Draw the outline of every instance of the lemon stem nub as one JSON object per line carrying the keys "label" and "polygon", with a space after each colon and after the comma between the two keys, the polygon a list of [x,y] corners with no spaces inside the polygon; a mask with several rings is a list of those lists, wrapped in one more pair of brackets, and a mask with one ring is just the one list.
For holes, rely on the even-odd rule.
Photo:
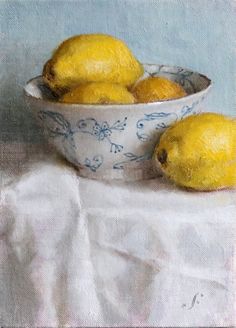
{"label": "lemon stem nub", "polygon": [[163,149],[160,151],[161,152],[157,154],[157,158],[158,160],[161,164],[165,164],[167,160],[167,153],[165,149]]}

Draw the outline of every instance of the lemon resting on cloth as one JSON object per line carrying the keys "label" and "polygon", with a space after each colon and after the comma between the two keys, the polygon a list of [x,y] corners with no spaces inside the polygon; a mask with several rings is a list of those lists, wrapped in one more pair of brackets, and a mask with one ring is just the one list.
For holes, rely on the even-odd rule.
{"label": "lemon resting on cloth", "polygon": [[136,102],[133,96],[124,86],[118,84],[114,84],[105,82],[92,82],[90,83],[82,84],[63,95],[60,99],[61,102],[66,103],[91,104],[127,104]]}
{"label": "lemon resting on cloth", "polygon": [[154,160],[159,165],[166,176],[180,186],[192,188],[196,190],[208,191],[232,187],[236,187],[236,120],[217,113],[200,113],[202,114],[192,115],[176,123],[164,132],[154,152]]}
{"label": "lemon resting on cloth", "polygon": [[70,38],[61,43],[54,52],[50,60],[44,65],[43,74],[44,81],[56,94],[60,95],[68,91],[72,88],[82,83],[91,82],[107,82],[120,84],[124,86],[130,86],[134,84],[143,73],[143,67],[135,57],[124,42],[112,36],[104,34],[81,34]]}

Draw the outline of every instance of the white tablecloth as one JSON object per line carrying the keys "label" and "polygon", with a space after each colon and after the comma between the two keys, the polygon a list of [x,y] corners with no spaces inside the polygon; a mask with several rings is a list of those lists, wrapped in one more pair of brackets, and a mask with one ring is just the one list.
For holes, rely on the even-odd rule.
{"label": "white tablecloth", "polygon": [[39,326],[51,327],[110,326],[138,326],[211,327],[236,325],[235,278],[234,248],[236,220],[236,192],[228,190],[208,193],[188,192],[177,188],[162,178],[137,182],[106,182],[89,180],[78,177],[76,170],[47,151],[42,152],[36,146],[18,145],[2,145],[1,154],[1,202],[0,227],[0,326],[28,327]]}

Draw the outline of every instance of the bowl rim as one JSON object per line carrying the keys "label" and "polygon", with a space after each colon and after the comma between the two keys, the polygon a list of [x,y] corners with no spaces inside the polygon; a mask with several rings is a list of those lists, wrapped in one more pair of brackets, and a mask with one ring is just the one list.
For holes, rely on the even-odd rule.
{"label": "bowl rim", "polygon": [[159,106],[166,103],[170,104],[182,102],[184,100],[190,100],[196,96],[206,92],[211,89],[212,85],[212,80],[205,75],[196,71],[186,68],[179,66],[160,64],[142,63],[142,65],[147,66],[160,66],[185,70],[199,75],[201,77],[207,81],[207,86],[201,90],[188,95],[184,96],[180,98],[175,98],[164,100],[157,101],[153,102],[143,103],[118,104],[90,104],[68,103],[61,103],[57,101],[46,99],[38,98],[29,93],[26,89],[31,82],[40,78],[42,78],[42,75],[39,75],[28,80],[23,88],[25,97],[30,98],[34,101],[36,101],[39,103],[51,105],[55,106],[59,108],[82,109],[91,109],[96,107],[98,110],[107,109],[111,109],[115,107],[126,108],[124,107],[135,108],[141,108],[144,106],[152,107],[155,106]]}

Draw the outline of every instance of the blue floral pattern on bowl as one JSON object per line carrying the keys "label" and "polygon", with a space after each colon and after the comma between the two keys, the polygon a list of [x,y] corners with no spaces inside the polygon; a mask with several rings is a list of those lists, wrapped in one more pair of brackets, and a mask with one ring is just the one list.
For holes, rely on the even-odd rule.
{"label": "blue floral pattern on bowl", "polygon": [[91,171],[96,172],[98,168],[102,165],[103,161],[103,156],[101,155],[95,155],[92,159],[86,158],[84,164],[84,165],[90,169]]}
{"label": "blue floral pattern on bowl", "polygon": [[[171,113],[157,112],[155,113],[145,114],[144,117],[138,120],[136,125],[137,129],[136,135],[140,141],[145,142],[146,142],[152,139],[149,133],[145,131],[147,121],[148,122],[152,121],[154,122],[153,129],[158,130],[162,130],[167,127],[172,123],[176,121],[177,121],[178,117],[176,113]],[[150,131],[150,126],[148,126],[148,131]]]}
{"label": "blue floral pattern on bowl", "polygon": [[150,71],[148,70],[146,71],[147,75],[151,77],[162,76],[169,78],[179,84],[190,94],[197,92],[197,89],[193,81],[194,75],[195,73],[193,72],[180,67],[176,67],[175,71],[168,69],[170,68],[164,65],[159,65],[157,69],[155,66],[155,69]]}
{"label": "blue floral pattern on bowl", "polygon": [[105,121],[100,124],[93,118],[89,118],[77,121],[78,132],[79,131],[83,133],[87,133],[93,136],[98,140],[101,141],[106,140],[109,142],[110,146],[110,152],[114,152],[115,153],[119,152],[123,149],[123,145],[118,144],[111,141],[110,136],[112,135],[113,131],[123,131],[127,125],[126,120],[127,122],[127,117],[125,117],[123,121],[118,120],[110,126],[107,121]]}
{"label": "blue floral pattern on bowl", "polygon": [[127,117],[124,118],[123,121],[118,120],[110,126],[106,120],[100,124],[99,124],[96,119],[92,118],[81,119],[76,123],[76,127],[72,130],[71,124],[66,120],[62,114],[49,111],[40,111],[38,114],[39,119],[43,121],[44,126],[50,138],[62,137],[62,141],[68,140],[71,147],[75,148],[74,137],[73,139],[74,134],[80,132],[89,134],[93,136],[100,141],[107,140],[110,145],[110,152],[116,153],[122,151],[123,145],[118,144],[111,141],[110,137],[114,131],[123,131],[127,124]]}
{"label": "blue floral pattern on bowl", "polygon": [[94,105],[66,104],[58,103],[55,98],[50,96],[50,90],[45,87],[42,77],[38,77],[29,81],[25,88],[26,100],[32,113],[37,116],[49,142],[65,157],[79,168],[79,174],[85,177],[101,179],[126,179],[129,175],[129,179],[138,179],[153,177],[151,157],[155,146],[164,130],[175,122],[200,111],[200,105],[209,91],[211,82],[208,78],[198,73],[178,67],[150,64],[144,65],[145,71],[143,78],[150,76],[164,76],[181,84],[189,95],[185,97],[174,100],[144,104],[104,105]]}
{"label": "blue floral pattern on bowl", "polygon": [[120,162],[116,163],[113,165],[113,169],[124,169],[125,165],[131,162],[134,162],[138,163],[142,162],[146,160],[150,160],[152,156],[152,153],[146,153],[142,155],[136,155],[130,152],[126,153],[124,153],[124,155],[127,159]]}
{"label": "blue floral pattern on bowl", "polygon": [[146,132],[146,127],[148,131],[150,131],[150,126],[146,126],[148,122],[155,122],[152,126],[152,131],[157,130],[161,133],[164,129],[168,128],[170,125],[174,124],[177,120],[182,119],[190,115],[196,114],[199,111],[195,111],[195,107],[201,102],[205,99],[204,98],[203,96],[201,99],[194,102],[190,105],[183,106],[180,110],[176,111],[176,113],[157,112],[146,114],[142,118],[138,120],[136,124],[137,130],[136,134],[138,139],[143,142],[151,141],[152,137],[149,133]]}
{"label": "blue floral pattern on bowl", "polygon": [[45,130],[47,130],[49,137],[53,138],[58,137],[62,137],[62,140],[68,139],[71,144],[72,147],[75,147],[73,136],[73,135],[76,131],[71,128],[71,124],[66,120],[62,114],[49,111],[40,111],[38,114],[39,119],[43,122]]}

